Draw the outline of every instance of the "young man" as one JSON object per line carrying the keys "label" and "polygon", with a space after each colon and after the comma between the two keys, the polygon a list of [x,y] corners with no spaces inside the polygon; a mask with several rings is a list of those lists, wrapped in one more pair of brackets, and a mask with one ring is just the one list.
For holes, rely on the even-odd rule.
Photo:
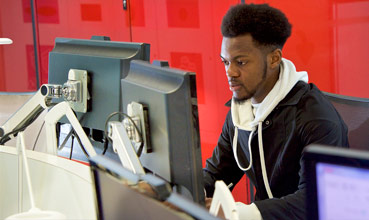
{"label": "young man", "polygon": [[242,4],[231,7],[223,19],[221,29],[223,37],[220,56],[225,68],[230,89],[233,93],[233,98],[229,103],[231,108],[228,114],[216,147],[211,158],[207,160],[204,170],[205,189],[208,197],[213,196],[215,180],[222,180],[227,184],[236,184],[245,173],[256,187],[255,202],[250,205],[237,203],[240,219],[305,219],[305,187],[303,169],[301,165],[303,148],[310,144],[315,143],[338,146],[348,146],[347,129],[343,121],[334,108],[314,84],[308,84],[308,76],[306,72],[297,72],[293,63],[286,59],[282,58],[282,48],[291,33],[291,24],[282,12],[267,5]]}

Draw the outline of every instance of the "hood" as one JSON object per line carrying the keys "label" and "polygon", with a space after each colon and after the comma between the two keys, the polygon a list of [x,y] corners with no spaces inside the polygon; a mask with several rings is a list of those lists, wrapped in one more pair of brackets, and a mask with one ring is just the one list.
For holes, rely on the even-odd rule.
{"label": "hood", "polygon": [[279,102],[285,98],[285,97],[298,81],[308,82],[308,76],[306,71],[297,72],[294,64],[290,61],[284,58],[282,58],[280,73],[279,78],[273,88],[260,104],[254,116],[252,112],[251,99],[247,100],[241,104],[237,103],[232,98],[231,109],[232,118],[234,126],[238,127],[239,129],[251,131],[255,129],[255,128],[259,122],[263,122],[266,118],[278,104]]}

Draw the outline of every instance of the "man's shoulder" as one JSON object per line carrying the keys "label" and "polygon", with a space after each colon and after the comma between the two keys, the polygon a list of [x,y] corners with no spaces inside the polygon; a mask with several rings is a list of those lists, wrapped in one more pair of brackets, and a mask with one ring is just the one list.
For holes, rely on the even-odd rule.
{"label": "man's shoulder", "polygon": [[300,101],[300,105],[304,105],[304,106],[308,105],[310,106],[315,104],[316,105],[322,107],[327,106],[325,105],[332,106],[330,102],[326,97],[322,91],[313,83],[305,84],[306,89],[305,91],[301,96]]}
{"label": "man's shoulder", "polygon": [[300,81],[296,83],[296,84],[287,95],[280,103],[280,105],[296,105],[300,103],[305,103],[305,102],[313,97],[315,97],[314,101],[321,102],[326,102],[327,100],[324,96],[324,95],[317,86],[313,83],[308,83],[301,81]]}
{"label": "man's shoulder", "polygon": [[296,109],[296,117],[299,117],[301,121],[310,121],[314,120],[325,121],[332,121],[336,122],[340,120],[336,111],[334,107],[330,102],[325,96],[324,94],[315,84],[311,83],[299,82],[291,91],[292,98],[290,99],[294,102],[294,106]]}
{"label": "man's shoulder", "polygon": [[302,81],[298,81],[295,85],[286,96],[279,104],[279,106],[282,106],[295,105],[300,102],[301,98],[310,90],[310,85]]}

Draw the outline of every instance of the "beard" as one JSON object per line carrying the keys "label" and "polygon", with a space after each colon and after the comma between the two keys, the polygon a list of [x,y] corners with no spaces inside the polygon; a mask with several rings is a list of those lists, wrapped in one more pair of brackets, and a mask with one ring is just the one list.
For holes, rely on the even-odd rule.
{"label": "beard", "polygon": [[255,86],[253,90],[248,90],[243,84],[241,85],[246,93],[247,94],[242,97],[236,97],[234,94],[233,97],[234,101],[238,104],[242,104],[255,95],[257,90],[264,81],[265,81],[267,73],[267,63],[265,58],[264,61],[262,75],[263,73],[261,81]]}
{"label": "beard", "polygon": [[243,89],[246,91],[246,95],[242,97],[239,97],[239,98],[234,95],[233,94],[233,99],[235,102],[236,103],[240,105],[244,103],[254,95],[255,91],[248,91],[242,84]]}

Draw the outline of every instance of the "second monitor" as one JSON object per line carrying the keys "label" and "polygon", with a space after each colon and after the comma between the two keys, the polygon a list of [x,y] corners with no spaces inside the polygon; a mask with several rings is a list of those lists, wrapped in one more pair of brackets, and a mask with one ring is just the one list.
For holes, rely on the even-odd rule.
{"label": "second monitor", "polygon": [[196,73],[165,67],[159,61],[156,66],[143,61],[131,61],[130,71],[126,77],[121,80],[121,85],[122,109],[127,112],[127,106],[133,102],[139,103],[147,107],[149,127],[149,136],[148,140],[152,148],[152,152],[143,153],[140,158],[142,165],[149,170],[173,184],[175,191],[190,198],[197,203],[204,204],[205,197],[204,193],[200,143],[196,91]]}

